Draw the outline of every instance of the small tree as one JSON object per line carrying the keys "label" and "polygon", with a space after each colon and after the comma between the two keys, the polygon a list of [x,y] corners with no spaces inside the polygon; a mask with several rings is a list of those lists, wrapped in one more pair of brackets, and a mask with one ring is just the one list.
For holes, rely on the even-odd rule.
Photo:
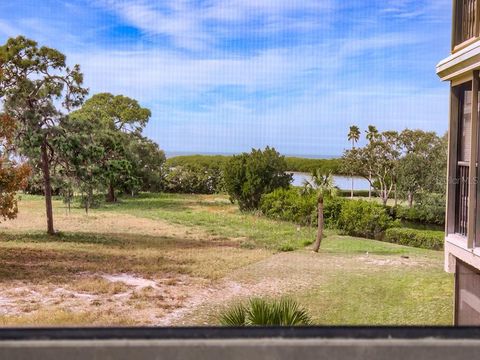
{"label": "small tree", "polygon": [[13,135],[15,131],[15,122],[11,118],[4,114],[0,114],[0,216],[3,220],[16,218],[18,210],[16,196],[16,192],[25,188],[27,184],[27,179],[29,175],[30,171],[29,167],[25,164],[18,164],[10,158],[9,154],[12,146]]}
{"label": "small tree", "polygon": [[318,220],[317,233],[316,240],[313,247],[313,252],[318,252],[323,238],[324,222],[324,197],[332,197],[336,195],[336,186],[335,188],[332,174],[325,174],[323,173],[318,169],[312,173],[311,180],[305,180],[304,185],[305,190],[315,191],[317,194],[317,214]]}
{"label": "small tree", "polygon": [[226,164],[224,171],[225,188],[230,197],[231,201],[238,201],[239,206],[242,211],[258,209],[262,195],[269,193],[278,188],[285,188],[289,187],[292,180],[292,175],[286,173],[287,169],[287,165],[284,156],[281,156],[274,148],[266,147],[263,151],[259,149],[252,149],[251,153],[245,153],[232,157]]}
{"label": "small tree", "polygon": [[[399,163],[399,189],[406,194],[409,206],[412,207],[416,195],[421,192],[438,192],[443,193],[445,184],[446,154],[446,143],[443,138],[438,137],[435,132],[427,132],[420,130],[412,130],[406,129],[400,134],[400,138],[403,148],[404,153]],[[438,183],[441,184],[439,189]]]}
{"label": "small tree", "polygon": [[38,165],[42,172],[47,220],[47,234],[54,234],[52,195],[51,165],[56,155],[51,143],[53,138],[58,137],[58,124],[63,115],[62,111],[71,109],[80,105],[88,91],[82,87],[83,77],[77,64],[72,69],[66,66],[65,55],[54,49],[46,47],[38,47],[36,42],[21,36],[7,40],[6,45],[0,46],[0,98],[3,102],[4,112],[15,121],[18,143],[18,151],[29,158]]}
{"label": "small tree", "polygon": [[[348,135],[348,140],[351,141],[352,145],[352,150],[356,149],[355,148],[355,144],[359,141],[360,137],[360,130],[358,126],[353,125],[352,127],[351,125]],[[354,180],[353,175],[352,173],[351,182],[351,198],[353,198],[354,194]]]}
{"label": "small tree", "polygon": [[107,190],[107,201],[116,202],[118,189],[127,187],[131,190],[138,186],[138,182],[134,167],[130,159],[132,141],[136,141],[141,137],[141,133],[151,115],[150,110],[141,107],[137,101],[122,95],[115,96],[109,93],[98,93],[87,100],[80,109],[70,115],[78,121],[89,122],[94,125],[92,134],[94,142],[103,149],[104,155],[100,162],[101,178],[105,183]]}
{"label": "small tree", "polygon": [[368,143],[365,147],[348,150],[344,153],[343,162],[345,170],[349,172],[358,174],[363,177],[369,182],[371,187],[376,187],[384,205],[386,205],[388,199],[395,185],[397,177],[398,163],[401,153],[400,145],[397,132],[392,131],[388,131],[381,133],[377,132],[375,127],[370,126],[367,135]]}

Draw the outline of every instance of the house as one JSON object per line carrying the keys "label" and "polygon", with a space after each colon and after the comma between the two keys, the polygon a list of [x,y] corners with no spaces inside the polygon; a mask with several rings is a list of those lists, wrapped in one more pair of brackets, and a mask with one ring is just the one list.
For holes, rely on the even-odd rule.
{"label": "house", "polygon": [[445,271],[455,273],[455,300],[454,321],[456,325],[480,325],[480,185],[478,180],[480,176],[478,163],[480,146],[479,133],[480,43],[480,0],[453,0],[453,17],[451,54],[437,65],[437,74],[442,80],[450,82],[449,144],[445,251]]}

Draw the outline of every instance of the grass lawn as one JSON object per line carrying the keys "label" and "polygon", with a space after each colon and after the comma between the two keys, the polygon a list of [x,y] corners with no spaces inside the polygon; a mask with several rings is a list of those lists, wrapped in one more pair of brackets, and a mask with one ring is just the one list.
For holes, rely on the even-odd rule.
{"label": "grass lawn", "polygon": [[329,230],[318,255],[307,249],[315,235],[315,229],[300,228],[290,223],[273,221],[256,214],[243,214],[223,196],[144,194],[138,198],[124,198],[118,203],[92,210],[88,216],[80,209],[74,208],[69,215],[60,201],[55,201],[55,227],[62,232],[51,238],[44,234],[45,222],[42,197],[22,196],[18,219],[0,224],[0,325],[173,325],[216,324],[217,313],[226,305],[254,296],[278,297],[288,295],[297,299],[306,306],[317,324],[449,325],[452,319],[453,277],[443,272],[443,253],[339,235]]}

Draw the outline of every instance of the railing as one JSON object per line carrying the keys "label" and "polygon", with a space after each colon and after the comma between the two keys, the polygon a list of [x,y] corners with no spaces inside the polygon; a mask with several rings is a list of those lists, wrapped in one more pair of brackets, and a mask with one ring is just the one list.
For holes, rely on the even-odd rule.
{"label": "railing", "polygon": [[463,236],[467,236],[468,214],[468,200],[469,184],[468,180],[469,176],[469,166],[462,162],[460,162],[457,169],[457,185],[456,193],[455,224],[455,232]]}
{"label": "railing", "polygon": [[476,13],[477,0],[456,0],[456,4],[454,24],[455,24],[454,33],[454,47],[468,40],[477,36],[477,26],[476,22],[478,21]]}

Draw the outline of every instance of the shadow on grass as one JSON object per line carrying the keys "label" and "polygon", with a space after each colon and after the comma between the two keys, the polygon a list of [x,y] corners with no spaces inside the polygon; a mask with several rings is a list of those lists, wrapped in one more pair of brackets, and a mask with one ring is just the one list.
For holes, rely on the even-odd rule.
{"label": "shadow on grass", "polygon": [[51,282],[66,283],[82,273],[133,273],[145,276],[158,276],[163,273],[189,273],[196,262],[195,258],[189,255],[202,249],[216,251],[221,247],[240,247],[239,242],[223,238],[202,239],[171,237],[160,237],[144,235],[111,233],[107,234],[85,233],[64,233],[53,236],[49,236],[44,233],[26,233],[24,234],[0,234],[0,281],[26,280],[32,283]]}
{"label": "shadow on grass", "polygon": [[205,239],[189,237],[185,238],[172,236],[155,236],[142,234],[120,233],[83,233],[79,232],[75,233],[60,233],[50,236],[42,232],[32,232],[30,233],[0,233],[0,242],[31,243],[43,243],[60,244],[65,243],[101,245],[110,247],[129,248],[134,248],[138,249],[145,248],[164,249],[168,248],[173,249],[180,249],[226,246],[229,247],[237,247],[241,244],[237,241],[223,237],[214,237]]}

